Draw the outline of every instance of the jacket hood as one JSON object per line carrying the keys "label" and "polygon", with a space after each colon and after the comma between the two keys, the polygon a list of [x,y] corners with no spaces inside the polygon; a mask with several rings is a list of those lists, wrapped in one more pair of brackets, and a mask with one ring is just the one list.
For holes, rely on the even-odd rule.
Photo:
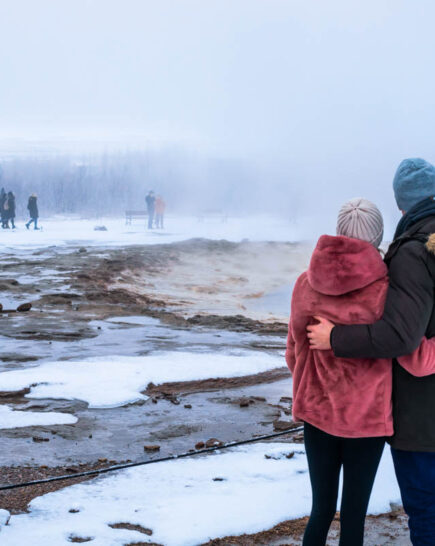
{"label": "jacket hood", "polygon": [[312,256],[307,274],[309,283],[314,290],[325,295],[336,296],[346,294],[355,290],[361,289],[386,276],[387,269],[378,250],[371,244],[360,240],[343,236],[334,236],[324,235],[319,240]]}

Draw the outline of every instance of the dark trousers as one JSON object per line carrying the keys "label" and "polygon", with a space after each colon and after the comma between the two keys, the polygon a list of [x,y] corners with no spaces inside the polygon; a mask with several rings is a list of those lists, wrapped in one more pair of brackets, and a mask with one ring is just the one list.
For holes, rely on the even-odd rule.
{"label": "dark trousers", "polygon": [[34,223],[34,229],[38,229],[37,225],[38,219],[39,218],[32,217],[26,225],[28,226],[26,227],[30,227],[31,224]]}
{"label": "dark trousers", "polygon": [[343,484],[342,501],[340,511],[341,532],[339,546],[358,546],[363,545],[365,518],[374,481],[385,443],[385,438],[361,438],[351,439],[332,436],[305,422],[304,430],[305,444],[313,496],[313,501],[311,515],[304,535],[303,546],[324,546],[331,523],[336,513],[340,471],[343,467]]}
{"label": "dark trousers", "polygon": [[403,503],[405,511],[409,517],[409,525],[412,544],[416,546],[435,546],[435,453],[429,452],[416,452],[399,450],[392,448],[392,454]]}

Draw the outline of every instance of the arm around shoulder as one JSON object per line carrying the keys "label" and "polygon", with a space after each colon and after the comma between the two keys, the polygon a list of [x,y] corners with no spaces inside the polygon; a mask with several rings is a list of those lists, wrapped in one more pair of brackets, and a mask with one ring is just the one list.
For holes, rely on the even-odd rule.
{"label": "arm around shoulder", "polygon": [[423,245],[416,240],[402,246],[392,260],[390,265],[389,274],[390,282],[383,317],[378,321],[369,325],[336,325],[331,334],[331,345],[335,355],[339,357],[354,358],[395,358],[412,353],[419,345],[421,340],[425,334],[431,315],[434,301],[433,292],[433,279],[427,265],[427,258]]}

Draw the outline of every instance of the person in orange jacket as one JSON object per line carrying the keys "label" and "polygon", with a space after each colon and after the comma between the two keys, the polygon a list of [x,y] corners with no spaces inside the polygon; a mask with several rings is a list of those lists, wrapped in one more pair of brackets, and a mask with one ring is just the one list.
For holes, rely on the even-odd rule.
{"label": "person in orange jacket", "polygon": [[155,205],[155,227],[163,229],[164,225],[164,213],[166,208],[166,204],[162,197],[159,194],[156,198]]}

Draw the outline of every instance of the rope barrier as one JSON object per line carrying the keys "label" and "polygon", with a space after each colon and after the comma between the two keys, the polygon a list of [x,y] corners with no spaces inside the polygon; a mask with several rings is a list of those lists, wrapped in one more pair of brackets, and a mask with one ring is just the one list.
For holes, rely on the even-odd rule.
{"label": "rope barrier", "polygon": [[59,481],[64,481],[107,473],[129,468],[141,466],[195,456],[199,454],[207,453],[257,442],[263,440],[270,439],[302,431],[304,426],[300,426],[295,428],[280,432],[273,433],[245,440],[231,442],[216,446],[191,451],[150,460],[114,465],[109,467],[72,474],[65,475],[47,478],[39,480],[13,484],[0,485],[0,491],[29,487],[37,485]]}

